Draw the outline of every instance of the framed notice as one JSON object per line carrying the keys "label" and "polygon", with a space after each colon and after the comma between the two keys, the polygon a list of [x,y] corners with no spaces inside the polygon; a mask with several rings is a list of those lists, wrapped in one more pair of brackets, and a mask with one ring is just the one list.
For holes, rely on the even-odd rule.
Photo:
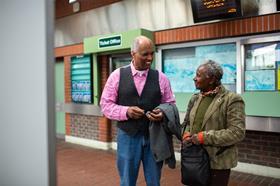
{"label": "framed notice", "polygon": [[82,55],[80,56],[73,56],[71,59],[71,92],[72,102],[81,103],[92,103],[93,88],[92,77],[92,60],[90,55]]}
{"label": "framed notice", "polygon": [[200,22],[213,20],[218,19],[225,19],[239,17],[242,15],[241,9],[241,5],[240,0],[191,0],[191,4],[193,13],[194,22]]}
{"label": "framed notice", "polygon": [[193,93],[197,91],[194,84],[193,78],[195,77],[198,66],[202,63],[207,59],[211,59],[219,63],[223,69],[224,74],[222,79],[222,83],[228,88],[233,91],[235,91],[236,77],[236,47],[235,43],[227,43],[225,44],[207,45],[203,46],[189,47],[184,48],[168,49],[163,51],[163,71],[170,81],[172,89],[174,93]]}
{"label": "framed notice", "polygon": [[275,71],[273,70],[259,70],[255,71],[246,71],[245,74],[245,91],[274,91],[275,89]]}

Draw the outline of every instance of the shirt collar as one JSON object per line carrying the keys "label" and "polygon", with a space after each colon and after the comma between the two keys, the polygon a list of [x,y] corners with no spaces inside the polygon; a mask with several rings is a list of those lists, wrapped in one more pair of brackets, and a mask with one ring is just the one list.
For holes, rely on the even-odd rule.
{"label": "shirt collar", "polygon": [[131,66],[132,76],[137,76],[135,75],[142,76],[147,76],[149,69],[141,71],[135,69],[135,68],[132,62],[131,61]]}

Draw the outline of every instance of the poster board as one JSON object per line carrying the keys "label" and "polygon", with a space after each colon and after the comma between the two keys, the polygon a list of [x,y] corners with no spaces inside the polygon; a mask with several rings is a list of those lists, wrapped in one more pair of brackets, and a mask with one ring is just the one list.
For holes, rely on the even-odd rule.
{"label": "poster board", "polygon": [[83,55],[79,56],[75,56],[71,57],[71,94],[72,102],[79,103],[93,103],[92,99],[93,95],[92,66],[92,60],[90,55]]}
{"label": "poster board", "polygon": [[[173,92],[178,93],[193,93],[197,91],[194,84],[193,78],[195,77],[196,71],[199,65],[203,63],[206,59],[210,59],[215,61],[219,63],[223,69],[224,72],[222,80],[221,80],[224,85],[233,87],[234,89],[236,82],[236,47],[235,43],[229,43],[227,44],[209,45],[193,47],[194,48],[188,48],[188,50],[181,52],[188,55],[182,56],[178,53],[171,55],[165,55],[164,51],[164,60],[163,71],[166,75],[170,81],[172,88]],[[179,51],[179,49],[172,49],[175,51]]]}

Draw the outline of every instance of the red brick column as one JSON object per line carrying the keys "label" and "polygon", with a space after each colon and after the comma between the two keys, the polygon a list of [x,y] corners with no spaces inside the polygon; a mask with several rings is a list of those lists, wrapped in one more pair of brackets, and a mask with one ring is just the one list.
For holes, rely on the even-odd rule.
{"label": "red brick column", "polygon": [[[112,140],[112,131],[111,120],[110,120],[105,117],[100,117],[99,120],[99,140],[102,141],[107,142],[111,142]],[[109,75],[109,58],[107,55],[103,55],[98,57],[99,67],[101,78],[100,76],[101,91],[102,91],[104,87],[106,82]]]}
{"label": "red brick column", "polygon": [[[66,56],[65,58],[64,56],[64,77],[65,85],[64,89],[65,95],[65,103],[71,103],[71,79],[70,75],[71,65],[71,58],[70,56]],[[71,135],[71,114],[67,113],[65,113],[65,131],[66,135]]]}
{"label": "red brick column", "polygon": [[110,142],[112,141],[111,122],[110,120],[105,117],[99,117],[99,122],[98,120],[99,128],[98,126],[99,130],[99,140],[105,142]]}

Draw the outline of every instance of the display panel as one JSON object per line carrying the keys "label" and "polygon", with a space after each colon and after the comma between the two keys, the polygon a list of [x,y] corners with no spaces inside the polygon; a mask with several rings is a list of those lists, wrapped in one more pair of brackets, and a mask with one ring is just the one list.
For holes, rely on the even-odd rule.
{"label": "display panel", "polygon": [[90,55],[84,55],[80,56],[77,56],[71,57],[71,82],[72,86],[71,93],[72,101],[78,103],[92,103],[92,97],[93,93],[92,88],[92,61]]}
{"label": "display panel", "polygon": [[240,0],[191,0],[191,4],[193,13],[194,22],[200,22],[213,20],[218,19],[225,19],[229,18],[240,17],[242,14],[241,9]]}
{"label": "display panel", "polygon": [[270,91],[275,90],[275,71],[273,70],[258,70],[254,71],[246,71],[245,74],[245,90],[248,91],[255,91],[272,90]]}
{"label": "display panel", "polygon": [[196,91],[193,79],[195,75],[197,67],[208,58],[217,62],[222,66],[224,73],[222,80],[222,83],[229,89],[236,92],[236,45],[232,43],[229,44],[224,44],[201,46],[176,49],[163,50],[163,71],[167,76],[170,81],[172,88],[173,92],[178,93],[192,93]]}
{"label": "display panel", "polygon": [[271,42],[267,43],[261,43],[255,44],[245,45],[245,91],[275,91],[277,86],[277,79],[279,79],[277,72],[277,64],[279,59],[280,43],[278,42]]}

